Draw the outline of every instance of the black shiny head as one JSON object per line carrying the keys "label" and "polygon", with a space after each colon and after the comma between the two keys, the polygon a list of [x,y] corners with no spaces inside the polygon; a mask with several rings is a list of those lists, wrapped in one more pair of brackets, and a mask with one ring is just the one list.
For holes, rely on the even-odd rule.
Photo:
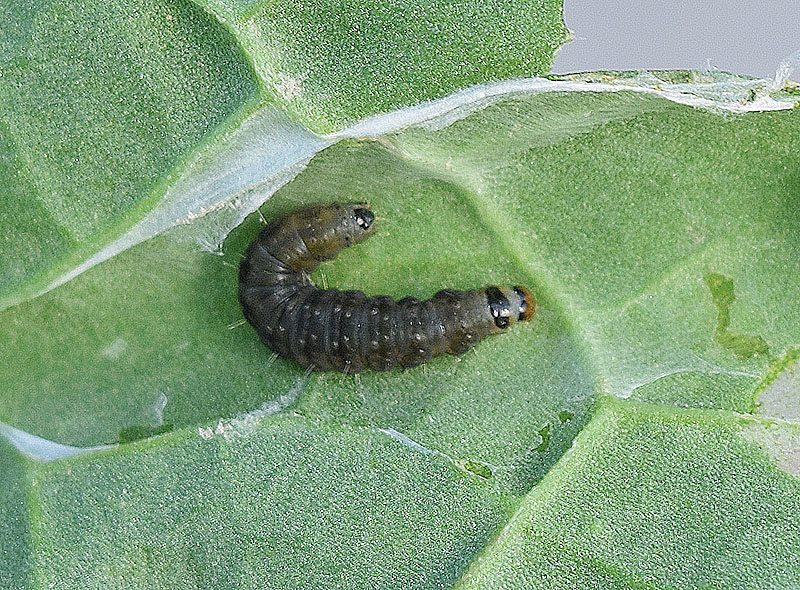
{"label": "black shiny head", "polygon": [[356,207],[353,211],[357,226],[363,230],[368,230],[371,226],[374,220],[374,214],[368,209],[364,207]]}
{"label": "black shiny head", "polygon": [[504,329],[509,326],[511,311],[510,301],[502,292],[498,287],[488,287],[486,290],[489,308],[495,324],[499,329]]}

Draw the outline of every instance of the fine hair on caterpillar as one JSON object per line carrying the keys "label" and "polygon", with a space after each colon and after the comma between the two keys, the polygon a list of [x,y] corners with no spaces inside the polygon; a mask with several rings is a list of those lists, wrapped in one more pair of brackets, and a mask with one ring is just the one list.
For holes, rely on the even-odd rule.
{"label": "fine hair on caterpillar", "polygon": [[368,205],[331,203],[306,207],[270,221],[246,250],[239,268],[239,298],[245,318],[256,330],[263,343],[280,356],[294,360],[307,369],[322,371],[335,370],[345,373],[357,373],[365,369],[384,371],[399,365],[406,368],[417,366],[440,354],[463,354],[486,336],[503,332],[516,322],[529,320],[536,311],[536,300],[528,288],[520,286],[491,286],[471,291],[441,290],[426,302],[409,296],[398,301],[386,296],[368,297],[361,292],[318,288],[309,277],[322,261],[333,259],[344,248],[361,242],[375,232],[375,217]]}

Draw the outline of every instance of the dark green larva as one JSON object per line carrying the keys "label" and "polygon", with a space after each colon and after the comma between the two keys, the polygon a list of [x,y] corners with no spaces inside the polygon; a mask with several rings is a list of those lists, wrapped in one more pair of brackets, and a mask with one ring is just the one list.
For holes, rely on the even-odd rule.
{"label": "dark green larva", "polygon": [[493,286],[471,291],[442,290],[425,302],[408,296],[398,302],[387,296],[366,297],[361,291],[343,291],[316,288],[309,276],[322,261],[332,259],[345,247],[361,242],[374,232],[374,216],[366,204],[327,204],[307,207],[271,221],[248,247],[239,268],[239,298],[245,317],[268,347],[278,354],[312,370],[356,373],[366,369],[386,371],[398,364],[404,367],[417,366],[442,353],[462,354],[488,335],[502,332],[516,322],[529,320],[536,310],[535,298],[526,287]]}

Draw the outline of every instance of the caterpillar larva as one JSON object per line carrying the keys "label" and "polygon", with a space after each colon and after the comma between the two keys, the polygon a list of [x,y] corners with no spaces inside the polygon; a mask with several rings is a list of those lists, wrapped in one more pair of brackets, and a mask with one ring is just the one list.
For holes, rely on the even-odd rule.
{"label": "caterpillar larva", "polygon": [[406,368],[416,366],[441,353],[462,354],[488,335],[502,332],[516,322],[530,320],[536,309],[535,299],[526,287],[493,286],[471,291],[442,290],[426,301],[408,297],[396,302],[389,296],[366,297],[361,291],[343,291],[316,288],[309,276],[323,260],[332,259],[345,247],[362,241],[374,232],[374,216],[366,204],[327,204],[307,207],[271,221],[248,247],[239,268],[239,298],[245,317],[254,327],[263,342],[276,353],[313,370],[335,370],[353,374],[367,368],[383,372],[399,364]]}

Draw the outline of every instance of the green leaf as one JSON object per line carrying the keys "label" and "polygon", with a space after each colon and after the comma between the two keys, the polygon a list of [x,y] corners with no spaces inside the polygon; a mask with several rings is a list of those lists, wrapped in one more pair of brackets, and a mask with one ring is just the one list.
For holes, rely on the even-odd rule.
{"label": "green leaf", "polygon": [[[21,460],[10,450],[4,466],[26,497],[2,496],[3,521],[19,530],[11,557],[32,587],[97,580],[97,587],[169,584],[262,587],[266,579],[279,586],[424,587],[513,583],[533,574],[557,587],[665,585],[670,571],[686,585],[716,584],[733,563],[747,571],[733,581],[743,586],[779,584],[797,565],[797,514],[796,426],[739,414],[757,412],[755,401],[798,356],[798,158],[791,141],[800,126],[798,112],[760,81],[660,72],[658,87],[629,75],[519,83],[511,93],[482,94],[382,137],[341,140],[315,156],[305,170],[228,236],[220,255],[198,251],[198,243],[228,222],[222,209],[121,252],[49,293],[0,313],[0,353],[9,367],[0,374],[0,419],[16,428],[68,445],[125,442],[116,448],[48,462]],[[262,222],[308,202],[368,200],[379,216],[377,235],[324,266],[314,279],[331,287],[426,298],[442,287],[471,288],[493,283],[529,284],[541,304],[534,321],[485,342],[463,357],[444,356],[416,369],[359,375],[308,374],[291,362],[273,358],[242,319],[236,298],[238,260]],[[761,536],[708,564],[687,559],[701,550],[716,551],[753,533]],[[715,538],[712,509],[725,515],[723,535]],[[85,555],[73,555],[77,539],[89,539]],[[658,534],[678,522],[682,528],[665,539]]]}
{"label": "green leaf", "polygon": [[315,131],[330,132],[371,115],[447,95],[468,85],[546,73],[558,48],[567,40],[560,0],[469,0],[462,2],[415,2],[408,0],[354,2],[319,0],[312,2],[248,0],[203,0],[203,4],[232,30],[253,60],[255,68],[276,101]]}
{"label": "green leaf", "polygon": [[[323,144],[301,124],[329,133],[361,118],[438,97],[477,82],[545,73],[566,35],[558,0],[521,0],[504,4],[503,11],[482,1],[463,4],[429,3],[424,7],[404,2],[355,5],[348,3],[235,3],[144,0],[33,2],[0,2],[5,21],[0,34],[0,166],[0,209],[6,233],[0,245],[0,310],[50,289],[126,248],[185,220],[201,216],[225,199],[259,185],[270,173],[280,177],[274,189],[297,172],[291,166],[311,157]],[[263,126],[266,120],[275,136],[253,138],[248,128]],[[242,152],[260,153],[270,164],[257,165]],[[194,186],[181,185],[179,178],[193,177]],[[236,143],[237,158],[223,147]]]}
{"label": "green leaf", "polygon": [[146,0],[138,2],[3,2],[5,23],[0,41],[0,107],[5,115],[0,130],[0,183],[4,188],[0,200],[6,231],[0,258],[0,308],[19,302],[98,249],[137,220],[160,199],[172,173],[195,148],[240,119],[258,97],[256,78],[233,38],[203,11],[188,3],[169,4]]}
{"label": "green leaf", "polygon": [[26,462],[16,449],[4,439],[0,437],[0,474],[2,474],[3,484],[0,488],[0,551],[0,585],[5,588],[14,588],[21,587],[22,582],[27,578],[31,570],[30,553],[32,541],[30,515],[28,508],[29,501]]}
{"label": "green leaf", "polygon": [[[420,588],[449,585],[510,514],[510,499],[493,491],[483,479],[454,469],[444,457],[422,454],[381,433],[367,429],[311,423],[297,416],[274,416],[206,438],[193,429],[97,455],[29,465],[27,483],[35,494],[37,539],[31,585],[100,588],[140,587],[164,584],[176,588],[259,586],[258,579],[276,589],[299,584],[314,587],[361,587],[365,579],[385,588],[404,577]],[[86,520],[86,510],[106,515],[102,518]]]}
{"label": "green leaf", "polygon": [[472,565],[456,588],[711,588],[786,588],[796,586],[800,569],[800,427],[744,417],[725,412],[689,410],[681,411],[604,399],[590,424],[579,434],[571,451],[524,500],[507,527]]}

